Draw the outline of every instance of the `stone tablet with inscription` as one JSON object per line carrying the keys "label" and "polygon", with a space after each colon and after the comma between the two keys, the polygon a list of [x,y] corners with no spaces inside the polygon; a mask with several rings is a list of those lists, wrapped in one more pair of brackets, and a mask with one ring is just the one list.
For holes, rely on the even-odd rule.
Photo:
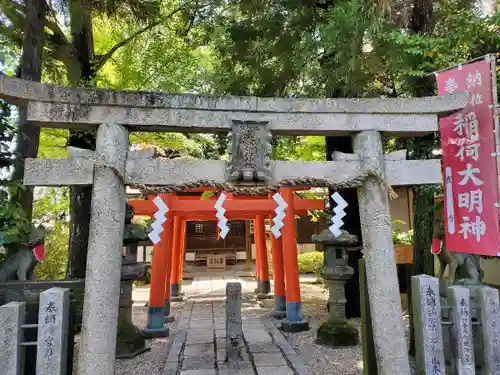
{"label": "stone tablet with inscription", "polygon": [[37,355],[36,375],[66,375],[67,358],[69,305],[70,289],[55,287],[45,291],[40,294],[38,326]]}
{"label": "stone tablet with inscription", "polygon": [[500,318],[499,297],[499,293],[497,289],[488,287],[481,287],[480,292],[481,322],[481,329],[484,354],[484,362],[485,370],[484,374],[491,375],[500,375]]}
{"label": "stone tablet with inscription", "polygon": [[452,321],[453,323],[452,330],[456,348],[456,359],[457,373],[460,375],[475,375],[475,366],[471,319],[470,298],[470,294],[468,289],[460,286],[452,286],[448,288],[448,299],[451,310]]}
{"label": "stone tablet with inscription", "polygon": [[236,282],[234,283],[227,283],[226,288],[226,341],[227,361],[230,363],[235,363],[242,360],[243,337],[242,328],[241,307],[242,309],[241,296],[242,288],[241,283]]}
{"label": "stone tablet with inscription", "polygon": [[439,279],[424,275],[412,276],[413,303],[417,365],[420,374],[431,375],[445,375],[445,368],[441,319],[441,308],[439,294]]}

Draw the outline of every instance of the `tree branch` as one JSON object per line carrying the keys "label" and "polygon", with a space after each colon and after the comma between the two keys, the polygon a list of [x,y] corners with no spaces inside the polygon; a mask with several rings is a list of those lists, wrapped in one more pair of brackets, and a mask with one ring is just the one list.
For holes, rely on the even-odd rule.
{"label": "tree branch", "polygon": [[110,58],[117,50],[125,46],[133,40],[144,33],[150,30],[159,25],[166,20],[172,17],[184,8],[180,7],[171,12],[166,16],[157,21],[152,23],[144,28],[139,30],[135,33],[129,37],[121,41],[116,44],[107,52],[105,54],[96,56],[96,60],[95,69],[96,71],[100,69]]}

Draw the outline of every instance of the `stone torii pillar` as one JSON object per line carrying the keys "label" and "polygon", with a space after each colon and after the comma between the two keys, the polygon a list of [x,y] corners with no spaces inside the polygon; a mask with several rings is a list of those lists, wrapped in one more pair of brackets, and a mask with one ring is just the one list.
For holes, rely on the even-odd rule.
{"label": "stone torii pillar", "polygon": [[104,124],[98,128],[96,150],[99,162],[95,166],[91,210],[84,305],[83,310],[83,322],[78,370],[78,375],[114,374],[118,311],[119,307],[121,261],[125,220],[126,196],[124,179],[126,158],[128,149],[128,130],[122,126],[114,124]]}
{"label": "stone torii pillar", "polygon": [[[368,177],[358,189],[358,195],[366,270],[367,284],[368,288],[376,355],[379,374],[410,374],[408,353],[406,349],[405,329],[403,324],[395,257],[389,208],[388,186],[375,177]],[[382,152],[381,134],[376,131],[365,131],[357,134],[354,138],[353,147],[363,171],[378,171],[386,182],[385,164]]]}

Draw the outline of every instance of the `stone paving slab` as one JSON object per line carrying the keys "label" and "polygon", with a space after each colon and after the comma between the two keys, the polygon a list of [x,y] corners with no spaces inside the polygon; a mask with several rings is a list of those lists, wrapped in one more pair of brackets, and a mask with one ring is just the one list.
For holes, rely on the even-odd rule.
{"label": "stone paving slab", "polygon": [[200,370],[191,370],[181,371],[180,375],[216,375],[216,373],[215,369],[202,369]]}
{"label": "stone paving slab", "polygon": [[256,366],[256,367],[275,366],[285,366],[287,365],[286,361],[282,355],[281,353],[254,353],[253,356],[253,360]]}
{"label": "stone paving slab", "polygon": [[294,375],[293,370],[291,369],[287,366],[276,366],[274,367],[258,367],[257,370],[257,374],[260,375]]}
{"label": "stone paving slab", "polygon": [[203,356],[208,356],[213,355],[214,351],[214,347],[213,343],[208,344],[207,342],[206,344],[202,344],[186,345],[184,349],[184,356],[192,357]]}
{"label": "stone paving slab", "polygon": [[214,369],[214,365],[215,361],[214,355],[210,355],[212,356],[196,357],[184,357],[182,363],[182,370],[187,370],[208,369]]}

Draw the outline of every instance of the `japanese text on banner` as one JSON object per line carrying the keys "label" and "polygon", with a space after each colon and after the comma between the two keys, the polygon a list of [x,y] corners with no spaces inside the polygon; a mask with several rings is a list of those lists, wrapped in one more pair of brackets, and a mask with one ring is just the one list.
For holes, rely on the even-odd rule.
{"label": "japanese text on banner", "polygon": [[452,251],[497,256],[500,251],[500,231],[498,211],[494,204],[498,202],[498,182],[496,158],[491,156],[495,151],[493,101],[490,62],[484,60],[437,74],[439,95],[466,92],[468,100],[464,109],[459,112],[440,120],[440,127],[442,142],[445,191],[445,215],[446,243],[448,250]]}

